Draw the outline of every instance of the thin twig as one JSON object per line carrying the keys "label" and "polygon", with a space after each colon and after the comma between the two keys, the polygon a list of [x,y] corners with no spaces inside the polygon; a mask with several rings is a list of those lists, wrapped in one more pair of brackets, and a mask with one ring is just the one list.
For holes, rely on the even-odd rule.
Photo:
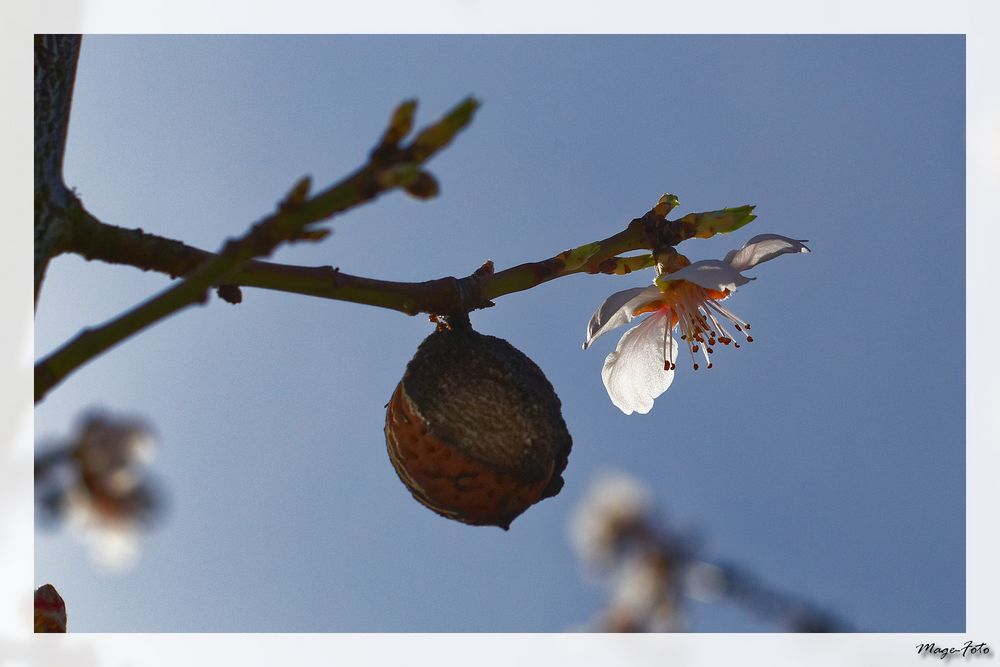
{"label": "thin twig", "polygon": [[223,283],[254,257],[267,256],[280,244],[294,240],[322,238],[322,230],[311,230],[308,226],[353,208],[397,187],[406,189],[417,196],[433,196],[433,178],[419,167],[444,147],[470,122],[478,103],[470,97],[455,107],[442,119],[421,131],[408,146],[398,146],[398,140],[410,132],[415,102],[407,101],[397,109],[382,140],[373,151],[368,162],[351,175],[311,198],[305,198],[309,183],[303,179],[292,191],[276,212],[256,224],[241,238],[228,240],[219,253],[211,256],[176,285],[99,327],[85,330],[51,354],[35,365],[35,399],[36,403],[73,371],[119,342],[193,303],[205,300],[210,287]]}

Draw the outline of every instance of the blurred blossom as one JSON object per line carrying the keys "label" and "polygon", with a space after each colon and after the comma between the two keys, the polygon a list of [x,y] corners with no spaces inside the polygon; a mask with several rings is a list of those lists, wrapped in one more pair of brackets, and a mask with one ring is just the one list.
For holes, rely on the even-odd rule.
{"label": "blurred blossom", "polygon": [[92,415],[86,418],[77,439],[73,454],[78,463],[81,474],[88,484],[92,485],[96,493],[114,496],[127,493],[137,487],[141,479],[137,464],[149,462],[153,457],[154,443],[152,436],[143,424],[137,421],[113,420],[101,415]]}
{"label": "blurred blossom", "polygon": [[849,626],[834,616],[795,596],[772,589],[751,573],[732,565],[717,565],[701,560],[691,539],[672,532],[658,522],[648,490],[638,480],[621,473],[612,473],[598,478],[580,503],[571,521],[570,536],[580,558],[589,566],[598,566],[607,576],[609,591],[606,606],[585,629],[600,632],[677,632],[685,629],[683,603],[687,598],[703,602],[726,601],[795,632],[817,632],[846,631]]}
{"label": "blurred blossom", "polygon": [[612,588],[603,630],[619,631],[623,621],[630,631],[657,632],[669,632],[681,630],[682,620],[678,607],[676,597],[678,593],[669,561],[654,551],[624,561],[612,576]]}
{"label": "blurred blossom", "polygon": [[122,511],[113,504],[98,501],[78,489],[72,489],[67,494],[64,515],[67,526],[85,542],[91,557],[97,564],[108,569],[123,570],[132,567],[137,561],[139,549],[139,539],[138,532],[140,525],[134,516]]}
{"label": "blurred blossom", "polygon": [[651,499],[648,490],[637,480],[623,473],[608,473],[596,480],[572,517],[570,527],[571,540],[580,558],[587,564],[601,568],[606,568],[612,565],[625,547],[630,535],[647,522],[646,516],[651,510]]}
{"label": "blurred blossom", "polygon": [[683,586],[688,596],[701,602],[713,602],[724,594],[726,587],[726,576],[722,569],[714,565],[699,561],[693,561],[686,566],[683,577]]}
{"label": "blurred blossom", "polygon": [[68,440],[51,445],[35,457],[36,501],[43,517],[52,520],[63,520],[83,537],[95,561],[104,566],[117,569],[132,566],[138,555],[138,532],[156,520],[162,508],[162,497],[144,469],[144,464],[151,460],[156,443],[149,429],[139,420],[121,418],[94,411],[83,419],[77,432]]}

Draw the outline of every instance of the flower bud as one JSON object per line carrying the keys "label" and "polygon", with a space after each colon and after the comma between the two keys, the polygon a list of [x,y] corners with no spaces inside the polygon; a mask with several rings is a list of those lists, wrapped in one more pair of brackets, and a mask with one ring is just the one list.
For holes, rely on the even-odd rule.
{"label": "flower bud", "polygon": [[34,591],[34,632],[39,633],[65,633],[67,626],[67,616],[65,602],[56,589],[50,584],[45,584]]}

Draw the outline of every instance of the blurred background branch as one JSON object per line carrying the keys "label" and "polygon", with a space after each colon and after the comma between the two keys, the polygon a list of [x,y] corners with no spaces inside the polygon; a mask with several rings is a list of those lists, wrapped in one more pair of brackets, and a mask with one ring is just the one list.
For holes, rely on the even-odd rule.
{"label": "blurred background branch", "polygon": [[622,473],[610,473],[597,479],[577,508],[570,525],[571,540],[585,568],[610,583],[610,593],[606,606],[585,629],[600,632],[673,632],[685,630],[685,605],[691,600],[733,604],[776,626],[776,630],[794,632],[848,632],[852,630],[846,622],[812,602],[772,588],[746,568],[731,564],[709,561],[700,555],[694,540],[666,527],[655,510],[650,492],[637,480]]}

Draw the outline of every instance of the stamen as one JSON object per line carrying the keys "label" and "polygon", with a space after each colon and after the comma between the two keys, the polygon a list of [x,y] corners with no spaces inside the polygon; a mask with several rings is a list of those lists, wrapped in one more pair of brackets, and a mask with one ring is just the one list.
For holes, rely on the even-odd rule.
{"label": "stamen", "polygon": [[711,349],[706,346],[707,347],[702,348],[702,352],[708,366],[711,367],[711,360],[709,356]]}
{"label": "stamen", "polygon": [[[748,333],[750,325],[720,303],[719,299],[728,295],[681,282],[678,289],[657,305],[667,308],[667,321],[663,344],[664,371],[676,370],[676,365],[670,358],[673,351],[674,340],[673,327],[678,327],[678,338],[686,343],[693,369],[698,370],[704,366],[709,369],[714,367],[711,356],[715,351],[714,347],[718,344],[740,348],[741,344],[735,340],[726,325],[733,327],[749,342],[753,342],[753,337]],[[699,353],[706,360],[702,365],[695,356]]]}
{"label": "stamen", "polygon": [[727,346],[731,339],[728,332],[725,328],[717,319],[714,314],[707,310],[709,316],[716,327],[721,333],[719,340],[723,341]]}
{"label": "stamen", "polygon": [[664,371],[670,371],[670,359],[668,353],[668,334],[672,329],[671,325],[672,321],[671,311],[668,308],[666,315],[666,320],[664,328],[663,345]]}
{"label": "stamen", "polygon": [[[705,304],[733,323],[734,327],[748,339],[748,342],[752,342],[752,337],[743,328],[749,329],[749,324],[744,321],[726,308],[717,303],[708,300]],[[713,320],[717,321],[714,317]]]}
{"label": "stamen", "polygon": [[747,329],[750,328],[749,324],[743,320],[727,308],[716,302],[710,301],[707,304],[726,318],[733,322],[737,329],[738,330],[742,331],[741,326]]}
{"label": "stamen", "polygon": [[682,308],[678,310],[679,322],[681,326],[681,330],[686,332],[688,348],[688,352],[691,356],[691,362],[694,366],[694,370],[698,370],[698,365],[694,359],[694,354],[698,349],[698,345],[691,342],[698,340],[698,334],[695,330],[691,317],[691,311],[688,304],[681,301]]}
{"label": "stamen", "polygon": [[667,322],[667,334],[669,337],[669,350],[667,354],[665,354],[665,361],[669,362],[670,367],[669,370],[674,370],[676,367],[675,363],[671,361],[668,355],[672,355],[674,346],[673,337],[674,319],[676,318],[676,314],[674,311],[670,311],[670,318]]}

